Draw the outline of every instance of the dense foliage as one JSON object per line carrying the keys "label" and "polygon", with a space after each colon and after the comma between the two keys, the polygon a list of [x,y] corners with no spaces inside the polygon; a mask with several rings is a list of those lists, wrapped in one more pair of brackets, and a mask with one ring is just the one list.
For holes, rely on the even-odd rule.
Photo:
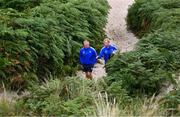
{"label": "dense foliage", "polygon": [[[180,67],[180,44],[179,31],[180,23],[178,19],[180,15],[179,8],[179,0],[138,0],[130,7],[127,20],[129,28],[135,32],[141,38],[137,45],[136,49],[133,51],[114,56],[107,66],[108,77],[104,80],[93,81],[85,80],[75,77],[65,77],[62,75],[69,75],[73,73],[77,64],[77,58],[79,49],[83,40],[87,38],[93,40],[90,40],[92,44],[98,47],[97,43],[103,35],[103,29],[105,25],[108,6],[106,0],[0,0],[0,25],[1,29],[0,34],[0,76],[2,81],[15,87],[24,86],[26,80],[40,78],[44,80],[43,82],[30,81],[26,92],[15,101],[10,100],[6,95],[2,98],[0,96],[0,115],[3,116],[64,116],[115,116],[115,114],[123,116],[174,116],[179,115],[180,90],[178,86],[177,90],[172,92],[160,100],[154,96],[150,99],[143,94],[149,94],[158,93],[163,84],[168,81],[173,82]],[[59,74],[63,76],[54,79],[54,76]],[[50,79],[43,79],[48,77]],[[142,94],[140,96],[135,94]]]}
{"label": "dense foliage", "polygon": [[[161,100],[155,98],[154,96],[149,99],[145,97],[139,98],[140,97],[132,98],[127,96],[125,90],[121,89],[119,83],[121,82],[114,83],[111,87],[107,88],[104,80],[93,81],[81,79],[76,77],[67,77],[65,78],[52,78],[42,84],[32,83],[29,88],[28,92],[25,93],[23,97],[20,97],[15,101],[10,100],[7,96],[0,98],[0,115],[3,116],[93,116],[97,117],[102,116],[113,116],[111,117],[118,116],[163,116],[172,115],[172,109],[176,109],[173,107],[178,107],[179,101],[179,95],[173,95],[177,92],[171,94],[167,96]],[[116,101],[111,98],[115,95],[119,95]],[[114,87],[118,87],[122,90],[116,90],[118,89]],[[108,91],[111,90],[108,94],[104,91]],[[179,113],[173,114],[175,117]]]}
{"label": "dense foliage", "polygon": [[180,7],[180,0],[136,0],[136,3],[132,5],[129,9],[127,18],[128,28],[134,32],[136,34],[141,37],[146,34],[152,32],[156,31],[158,30],[162,32],[165,31],[172,31],[170,30],[176,31],[174,30],[178,31],[180,29],[179,26],[180,22],[179,20],[180,10],[179,5]]}
{"label": "dense foliage", "polygon": [[78,62],[78,53],[82,43],[83,39],[91,39],[92,45],[100,41],[103,36],[104,32],[103,28],[105,27],[106,21],[106,17],[109,7],[106,0],[34,0],[1,0],[0,3],[0,66],[0,72],[1,82],[11,83],[12,86],[17,87],[16,84],[23,86],[24,80],[34,79],[38,77],[40,79],[46,78],[50,75],[71,75],[75,70],[77,66]]}
{"label": "dense foliage", "polygon": [[94,109],[93,104],[94,106],[92,93],[96,86],[93,82],[87,81],[82,80],[78,78],[67,78],[64,80],[57,79],[48,81],[47,82],[40,86],[36,84],[32,84],[29,95],[23,99],[20,99],[19,102],[23,105],[24,111],[23,115],[52,115],[58,116],[69,115],[73,115],[80,116],[88,114],[86,113],[93,114]]}
{"label": "dense foliage", "polygon": [[[52,78],[42,84],[35,83],[31,83],[30,87],[28,87],[28,93],[21,98],[17,100],[13,103],[6,103],[9,101],[3,101],[0,99],[0,111],[0,115],[7,115],[11,116],[13,115],[40,116],[71,116],[69,115],[78,116],[93,115],[95,111],[96,107],[95,100],[97,98],[97,94],[102,91],[104,90],[103,82],[100,81],[95,83],[94,81],[87,80],[81,79],[77,77],[65,77],[67,78],[62,78],[60,79],[56,78],[54,79]],[[12,107],[7,106],[7,105],[11,105]],[[6,97],[5,100],[7,99]]]}
{"label": "dense foliage", "polygon": [[179,36],[180,28],[180,9],[179,0],[137,0],[129,9],[127,19],[128,27],[133,31],[140,37],[142,37],[138,43],[134,51],[124,53],[113,58],[107,65],[107,71],[109,76],[106,81],[110,87],[114,82],[121,82],[121,87],[126,89],[130,95],[143,93],[148,94],[159,93],[160,89],[165,82],[173,82],[180,68],[180,34]]}

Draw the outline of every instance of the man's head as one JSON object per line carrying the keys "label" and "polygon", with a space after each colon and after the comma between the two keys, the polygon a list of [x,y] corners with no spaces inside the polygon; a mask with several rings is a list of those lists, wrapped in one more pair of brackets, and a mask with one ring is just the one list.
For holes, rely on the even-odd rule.
{"label": "man's head", "polygon": [[84,48],[89,48],[90,46],[90,44],[88,40],[85,40],[83,43]]}
{"label": "man's head", "polygon": [[107,37],[106,40],[105,38],[103,42],[105,47],[108,47],[110,45],[110,41]]}

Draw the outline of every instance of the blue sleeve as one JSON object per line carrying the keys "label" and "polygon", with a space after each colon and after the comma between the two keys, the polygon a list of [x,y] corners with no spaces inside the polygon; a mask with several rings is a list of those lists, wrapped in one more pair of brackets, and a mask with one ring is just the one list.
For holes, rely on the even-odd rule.
{"label": "blue sleeve", "polygon": [[85,63],[83,61],[83,57],[82,50],[80,50],[80,64],[81,64]]}
{"label": "blue sleeve", "polygon": [[118,49],[115,45],[112,45],[113,51],[113,53],[116,53]]}
{"label": "blue sleeve", "polygon": [[104,48],[102,48],[99,55],[98,59],[101,59],[103,57],[104,53]]}
{"label": "blue sleeve", "polygon": [[116,46],[114,45],[112,45],[113,49],[114,50],[118,50]]}
{"label": "blue sleeve", "polygon": [[93,49],[93,62],[95,65],[96,61],[97,53],[95,49]]}

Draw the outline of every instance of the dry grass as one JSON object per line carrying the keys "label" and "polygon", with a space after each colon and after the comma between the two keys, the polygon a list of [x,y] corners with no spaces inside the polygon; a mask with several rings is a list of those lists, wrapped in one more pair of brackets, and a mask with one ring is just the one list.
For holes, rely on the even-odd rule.
{"label": "dry grass", "polygon": [[161,106],[161,102],[160,99],[157,98],[153,95],[150,99],[146,99],[143,104],[140,108],[140,114],[143,116],[161,116],[165,114],[165,110],[161,109],[160,104]]}
{"label": "dry grass", "polygon": [[111,102],[108,100],[108,96],[106,92],[104,95],[100,93],[99,92],[98,97],[99,98],[95,99],[96,109],[96,116],[101,117],[114,117],[120,115],[118,114],[118,110],[119,110],[117,105],[116,104],[115,98],[113,102]]}
{"label": "dry grass", "polygon": [[3,88],[4,90],[2,94],[1,92],[0,101],[0,115],[10,115],[8,114],[13,115],[9,113],[13,110],[14,105],[13,107],[13,100],[10,100],[8,96],[7,97],[7,92],[5,88],[4,89],[4,85],[3,83]]}
{"label": "dry grass", "polygon": [[160,107],[161,103],[160,99],[159,99],[154,96],[153,96],[149,99],[138,99],[129,103],[123,102],[125,103],[124,105],[120,105],[116,103],[115,98],[112,103],[108,98],[108,97],[107,93],[103,94],[99,93],[97,98],[95,100],[96,107],[95,116],[100,117],[109,117],[126,116],[167,116],[167,111],[164,109]]}

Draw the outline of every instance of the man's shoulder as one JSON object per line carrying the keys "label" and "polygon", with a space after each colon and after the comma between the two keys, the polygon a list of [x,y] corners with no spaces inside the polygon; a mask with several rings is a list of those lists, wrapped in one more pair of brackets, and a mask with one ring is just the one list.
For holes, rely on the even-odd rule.
{"label": "man's shoulder", "polygon": [[114,44],[111,44],[110,47],[112,48],[116,48],[118,47]]}
{"label": "man's shoulder", "polygon": [[84,47],[79,50],[81,51],[85,50],[84,49]]}
{"label": "man's shoulder", "polygon": [[101,51],[106,49],[106,47],[102,47]]}
{"label": "man's shoulder", "polygon": [[97,51],[92,47],[89,48],[92,49],[93,51]]}

